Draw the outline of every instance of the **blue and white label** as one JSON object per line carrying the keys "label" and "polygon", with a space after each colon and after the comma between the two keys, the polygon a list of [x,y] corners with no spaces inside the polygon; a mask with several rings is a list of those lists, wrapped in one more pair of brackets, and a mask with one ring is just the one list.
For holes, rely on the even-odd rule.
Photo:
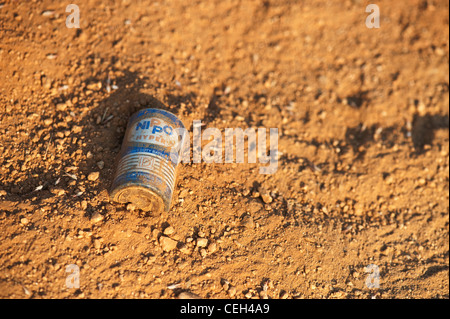
{"label": "blue and white label", "polygon": [[130,130],[128,141],[133,142],[154,144],[166,147],[171,148],[176,146],[178,142],[178,136],[173,127],[160,118],[145,118],[133,124]]}

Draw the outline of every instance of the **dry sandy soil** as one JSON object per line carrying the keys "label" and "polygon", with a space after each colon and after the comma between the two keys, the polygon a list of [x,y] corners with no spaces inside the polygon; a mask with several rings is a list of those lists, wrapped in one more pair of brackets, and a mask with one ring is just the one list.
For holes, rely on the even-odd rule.
{"label": "dry sandy soil", "polygon": [[[0,9],[0,298],[176,298],[184,290],[205,298],[449,298],[449,6],[446,0],[372,1],[380,7],[380,28],[365,27],[367,1],[260,0],[162,1],[74,1],[80,8],[80,28],[66,28],[66,1],[1,1]],[[279,170],[271,175],[258,174],[261,164],[181,164],[171,210],[160,215],[135,210],[129,205],[114,204],[108,197],[115,164],[129,116],[140,108],[161,106],[161,102],[181,118],[192,133],[192,120],[202,120],[206,127],[279,128]],[[80,288],[67,286],[67,265],[79,266]],[[367,265],[377,265],[379,272],[379,287],[368,287]],[[165,246],[168,237],[176,241],[175,246]],[[99,178],[87,178],[92,172],[99,172]]]}

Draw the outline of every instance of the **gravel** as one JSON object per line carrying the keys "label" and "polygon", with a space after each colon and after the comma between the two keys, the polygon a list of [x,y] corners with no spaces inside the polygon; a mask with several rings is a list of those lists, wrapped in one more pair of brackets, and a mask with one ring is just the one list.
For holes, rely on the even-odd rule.
{"label": "gravel", "polygon": [[161,236],[159,239],[159,243],[160,243],[162,249],[167,252],[174,250],[177,246],[178,242],[170,238],[165,236]]}

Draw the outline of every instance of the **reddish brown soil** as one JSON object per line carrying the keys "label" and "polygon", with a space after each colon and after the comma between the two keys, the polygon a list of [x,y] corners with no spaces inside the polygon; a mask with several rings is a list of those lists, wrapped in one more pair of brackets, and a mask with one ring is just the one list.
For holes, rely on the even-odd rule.
{"label": "reddish brown soil", "polygon": [[[68,29],[65,24],[68,1],[0,1],[0,298],[174,298],[186,290],[205,298],[449,298],[449,28],[448,0],[376,1],[381,13],[379,30],[365,27],[367,1],[212,0],[208,1],[79,1],[81,29]],[[260,175],[259,164],[182,164],[170,212],[156,216],[110,202],[108,194],[114,171],[114,164],[130,114],[143,107],[155,107],[162,103],[180,117],[192,133],[192,120],[202,120],[206,127],[277,127],[279,131],[279,165],[276,174]],[[72,264],[80,266],[80,289],[66,287],[66,266]],[[167,236],[179,242],[176,248],[166,253],[161,247],[161,235],[169,225],[175,232]],[[379,288],[368,288],[366,266],[376,264],[380,272]],[[200,237],[208,239],[208,247],[195,246]],[[86,177],[93,172],[101,172],[98,179],[92,182]],[[270,194],[272,203],[263,203],[262,194]],[[97,212],[104,218],[96,223],[91,218]],[[107,90],[108,76],[115,89]]]}

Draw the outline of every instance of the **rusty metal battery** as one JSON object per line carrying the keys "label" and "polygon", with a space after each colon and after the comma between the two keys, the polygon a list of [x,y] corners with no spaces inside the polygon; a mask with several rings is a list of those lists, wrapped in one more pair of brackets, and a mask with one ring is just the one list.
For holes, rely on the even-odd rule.
{"label": "rusty metal battery", "polygon": [[170,112],[160,109],[149,108],[140,110],[130,118],[118,160],[117,167],[111,190],[111,197],[113,201],[121,203],[132,203],[135,207],[144,211],[151,211],[155,213],[169,211],[176,180],[177,169],[181,152],[181,148],[186,132],[185,127],[180,119]]}

